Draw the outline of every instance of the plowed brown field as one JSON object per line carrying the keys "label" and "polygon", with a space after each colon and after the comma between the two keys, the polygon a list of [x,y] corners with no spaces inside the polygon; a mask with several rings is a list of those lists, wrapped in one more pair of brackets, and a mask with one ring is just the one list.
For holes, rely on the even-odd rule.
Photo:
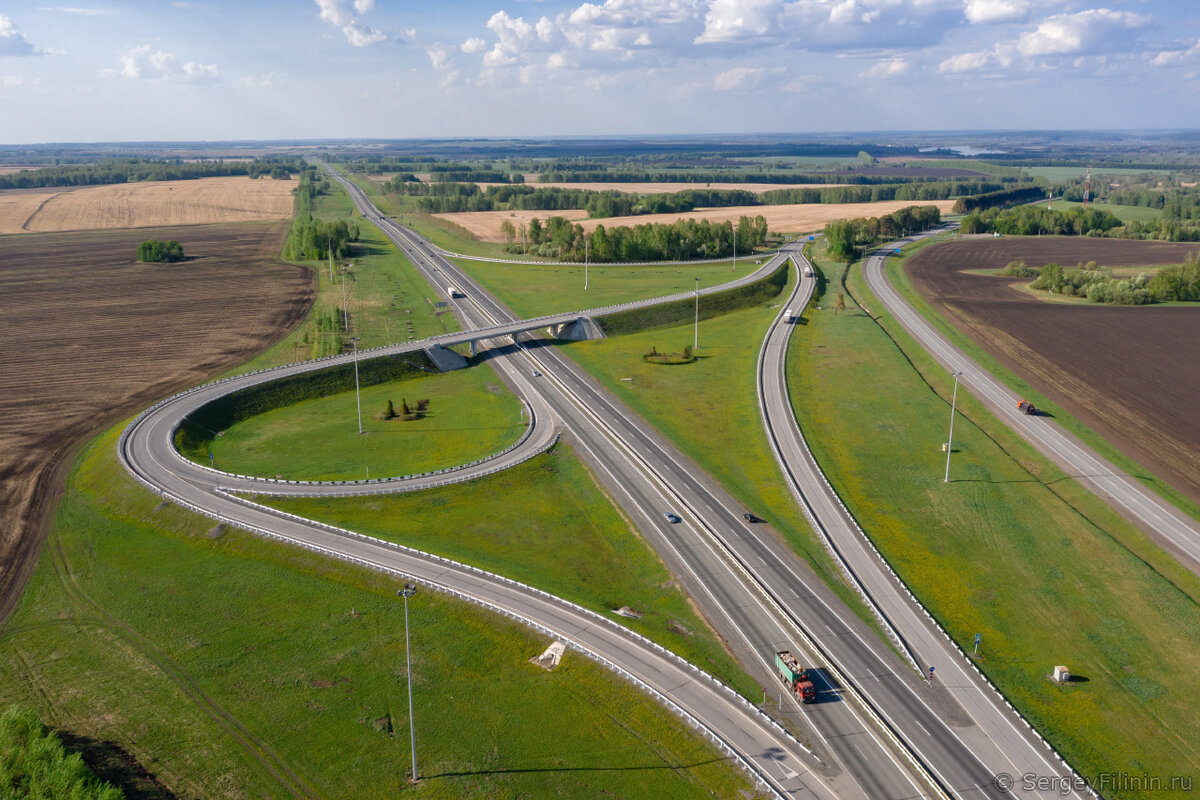
{"label": "plowed brown field", "polygon": [[1200,373],[1195,358],[1200,349],[1200,306],[1121,307],[1051,303],[1037,299],[1013,287],[1015,278],[968,274],[964,270],[1001,268],[1015,259],[1037,267],[1054,261],[1068,267],[1091,260],[1106,266],[1149,266],[1179,263],[1199,245],[1084,238],[1018,238],[962,240],[928,248],[913,256],[906,267],[917,289],[956,326],[1009,368],[1146,467],[1149,471],[1200,503]]}
{"label": "plowed brown field", "polygon": [[291,219],[293,204],[291,191],[297,185],[295,180],[250,179],[242,176],[176,181],[146,182],[30,192],[0,192],[0,234],[75,230]]}
{"label": "plowed brown field", "polygon": [[[8,614],[36,553],[42,520],[54,499],[74,447],[116,419],[247,359],[280,337],[306,314],[312,295],[311,279],[302,269],[276,262],[288,224],[275,222],[194,226],[130,231],[97,231],[0,237],[0,329],[5,333],[0,355],[0,559],[0,620]],[[138,243],[149,237],[181,241],[190,259],[174,265],[137,264],[134,258]]]}
{"label": "plowed brown field", "polygon": [[915,205],[937,205],[944,215],[956,201],[892,201],[856,204],[789,204],[697,209],[682,213],[641,215],[588,220],[585,210],[545,211],[492,211],[448,213],[434,215],[464,227],[485,242],[503,242],[500,223],[507,218],[519,230],[522,221],[527,222],[535,217],[544,220],[550,216],[560,216],[580,224],[588,233],[601,224],[608,228],[657,223],[668,223],[687,218],[715,222],[736,221],[742,216],[765,216],[770,231],[801,232],[820,230],[828,221],[877,216]]}

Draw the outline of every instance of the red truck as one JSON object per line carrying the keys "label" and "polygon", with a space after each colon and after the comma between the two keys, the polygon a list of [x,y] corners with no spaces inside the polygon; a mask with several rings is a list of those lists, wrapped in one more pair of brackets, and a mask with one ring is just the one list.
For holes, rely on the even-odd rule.
{"label": "red truck", "polygon": [[1019,411],[1027,415],[1037,415],[1037,410],[1033,403],[1029,402],[1022,398],[1019,402],[1017,407]]}
{"label": "red truck", "polygon": [[810,703],[814,701],[816,696],[815,687],[807,675],[806,671],[789,651],[776,651],[775,660],[775,666],[782,681],[800,698],[802,703]]}

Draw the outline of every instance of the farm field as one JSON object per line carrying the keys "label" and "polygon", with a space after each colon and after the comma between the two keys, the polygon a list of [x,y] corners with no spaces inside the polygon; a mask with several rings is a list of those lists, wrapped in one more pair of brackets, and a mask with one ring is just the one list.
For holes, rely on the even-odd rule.
{"label": "farm field", "polygon": [[589,233],[601,224],[608,228],[658,223],[670,223],[682,218],[719,222],[736,221],[742,216],[765,216],[771,232],[805,232],[821,229],[829,221],[877,216],[915,205],[937,205],[944,215],[954,206],[954,200],[933,201],[889,201],[874,203],[820,204],[790,204],[698,209],[677,214],[653,214],[588,220],[586,210],[544,211],[523,210],[444,213],[433,216],[455,223],[486,242],[503,242],[500,223],[507,218],[515,227],[536,217],[543,220],[551,216],[561,216],[578,223]]}
{"label": "farm field", "polygon": [[[808,324],[795,330],[788,356],[788,381],[798,418],[816,458],[852,513],[894,568],[966,651],[971,652],[973,634],[982,634],[978,664],[1086,777],[1111,771],[1198,777],[1197,722],[1191,699],[1200,683],[1200,663],[1177,655],[1195,650],[1200,615],[1200,581],[1110,508],[1054,466],[990,414],[968,393],[959,391],[949,483],[942,482],[946,460],[940,445],[945,439],[954,380],[886,314],[875,319],[855,306],[857,298],[872,310],[880,307],[852,266],[848,279],[847,313],[808,308]],[[1053,664],[1068,663],[1078,679],[1065,687],[1047,679]],[[1104,791],[1108,798],[1169,798],[1172,792]],[[843,271],[817,248],[817,264],[834,280]]]}
{"label": "farm field", "polygon": [[[1162,210],[1143,206],[1120,205],[1101,202],[1091,202],[1088,207],[1100,211],[1108,211],[1125,223],[1134,221],[1147,222],[1158,221],[1162,216]],[[1082,207],[1082,202],[1066,201],[1055,199],[1053,203],[1053,209],[1057,211],[1064,211]]]}
{"label": "farm field", "polygon": [[297,184],[296,180],[249,179],[242,175],[189,180],[133,183],[28,192],[0,191],[0,234],[112,228],[122,228],[291,219],[293,202],[291,192]]}
{"label": "farm field", "polygon": [[1089,238],[1054,237],[1032,238],[1012,237],[952,242],[927,248],[908,259],[907,270],[915,286],[948,320],[1000,362],[1190,499],[1200,503],[1200,464],[1194,455],[1200,448],[1200,419],[1192,412],[1200,400],[1200,375],[1185,355],[1200,348],[1200,309],[1189,306],[1124,307],[1045,303],[1011,286],[1013,278],[965,273],[969,270],[1001,268],[1012,260],[1022,260],[1033,267],[1056,261],[1068,267],[1089,259],[1108,266],[1151,266],[1178,263],[1198,245]]}
{"label": "farm field", "polygon": [[[37,234],[0,239],[0,324],[7,341],[0,359],[0,499],[0,582],[11,592],[20,589],[19,573],[33,549],[43,513],[54,504],[63,469],[74,444],[118,415],[193,384],[226,365],[238,363],[276,339],[307,312],[312,285],[302,269],[276,262],[287,224],[262,222],[125,231]],[[137,264],[134,259],[138,243],[151,236],[182,241],[190,260],[172,266]],[[9,593],[0,598],[0,611],[6,610]]]}

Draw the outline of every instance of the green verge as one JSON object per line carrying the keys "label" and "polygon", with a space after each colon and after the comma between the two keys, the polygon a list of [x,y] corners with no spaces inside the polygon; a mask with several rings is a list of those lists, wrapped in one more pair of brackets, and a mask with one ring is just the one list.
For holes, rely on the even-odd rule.
{"label": "green verge", "polygon": [[[514,468],[480,480],[436,488],[419,493],[355,498],[255,498],[260,502],[279,509],[458,560],[525,582],[615,619],[705,669],[751,699],[760,687],[741,670],[693,608],[654,553],[598,491],[592,477],[564,443],[548,452]],[[645,615],[640,620],[617,617],[610,612],[626,605]]]}
{"label": "green verge", "polygon": [[[701,322],[696,362],[688,365],[658,365],[644,361],[642,356],[653,347],[660,351],[679,351],[694,341],[692,323],[598,340],[566,344],[565,352],[629,407],[655,427],[756,515],[765,518],[862,619],[878,631],[874,619],[849,587],[809,525],[786,486],[764,432],[758,407],[756,380],[758,354],[768,326],[778,312],[778,304],[762,300],[753,307],[735,311]],[[795,270],[788,269],[785,294],[794,286]]]}
{"label": "green verge", "polygon": [[[744,797],[750,782],[660,706],[585,658],[570,653],[552,674],[529,663],[549,642],[524,627],[434,592],[421,591],[409,602],[418,762],[424,780],[414,789],[405,779],[410,758],[405,670],[405,616],[392,578],[233,530],[216,539],[206,538],[212,522],[159,501],[124,474],[114,455],[119,426],[93,440],[73,469],[43,556],[17,613],[0,629],[0,699],[33,707],[51,726],[87,740],[97,750],[128,751],[181,798],[292,797],[263,761],[314,796],[480,798],[509,797]],[[166,796],[153,786],[142,797]]]}
{"label": "green verge", "polygon": [[[952,380],[887,316],[874,320],[849,303],[848,313],[818,312],[789,352],[788,370],[794,406],[818,462],[864,529],[912,590],[966,650],[971,650],[974,634],[982,634],[980,667],[1079,771],[1095,779],[1101,773],[1200,776],[1200,724],[1194,712],[1194,696],[1200,688],[1200,662],[1185,656],[1200,644],[1200,581],[1150,546],[1146,538],[988,414],[969,394],[959,392],[951,484],[943,483],[945,437]],[[1079,679],[1057,686],[1047,677],[1056,664],[1066,664]],[[877,310],[856,269],[849,278],[849,291]],[[1106,791],[1106,797],[1169,797],[1171,793]]]}
{"label": "green verge", "polygon": [[[906,247],[901,257],[892,256],[887,259],[885,270],[891,284],[929,323],[992,375],[1013,390],[1053,416],[1056,422],[1118,467],[1142,483],[1146,488],[1162,497],[1195,519],[1200,520],[1200,505],[1151,473],[1144,467],[1087,426],[994,358],[971,339],[948,322],[916,289],[904,268],[907,259],[924,247],[932,246],[947,239],[939,237],[932,241],[924,241],[910,249]],[[882,305],[870,295],[872,312],[882,310]]]}
{"label": "green verge", "polygon": [[[501,450],[517,441],[525,428],[521,403],[498,380],[490,369],[476,367],[440,374],[423,374],[412,378],[363,387],[361,394],[363,435],[359,435],[357,418],[358,398],[352,390],[288,405],[241,420],[222,430],[220,436],[201,439],[185,455],[202,464],[210,463],[204,444],[211,448],[214,466],[227,472],[300,480],[356,480],[416,474],[470,462]],[[428,408],[413,419],[401,418],[404,401],[415,411],[419,400],[429,400]],[[395,418],[383,419],[389,401],[393,403]]]}
{"label": "green verge", "polygon": [[576,309],[594,308],[695,290],[697,276],[702,287],[729,282],[752,272],[763,258],[739,258],[735,270],[732,260],[710,264],[645,266],[593,264],[588,267],[588,290],[584,290],[584,265],[561,266],[484,262],[467,259],[451,260],[521,317],[527,318]]}
{"label": "green verge", "polygon": [[[1143,206],[1120,205],[1101,202],[1093,202],[1088,204],[1088,208],[1100,211],[1107,211],[1111,213],[1124,223],[1135,221],[1144,222],[1158,222],[1162,217],[1162,210]],[[1066,201],[1055,199],[1052,204],[1055,211],[1065,211],[1083,207],[1082,202],[1072,201]]]}

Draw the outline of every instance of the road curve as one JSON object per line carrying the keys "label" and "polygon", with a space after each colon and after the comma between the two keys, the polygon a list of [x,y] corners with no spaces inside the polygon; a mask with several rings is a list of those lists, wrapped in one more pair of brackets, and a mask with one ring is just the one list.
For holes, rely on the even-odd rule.
{"label": "road curve", "polygon": [[996,416],[1049,459],[1136,525],[1159,541],[1186,567],[1200,575],[1200,524],[1148,489],[1049,418],[1023,415],[1016,408],[1021,398],[949,341],[897,292],[886,277],[883,267],[887,253],[877,251],[869,257],[864,267],[865,280],[885,308],[926,351],[949,371],[963,372],[959,382]]}
{"label": "road curve", "polygon": [[[783,312],[775,319],[764,340],[758,366],[759,404],[768,440],[793,495],[837,563],[914,669],[923,673],[931,666],[936,668],[936,690],[968,714],[972,724],[957,726],[956,733],[991,774],[1032,774],[1070,778],[1075,775],[985,679],[919,603],[870,542],[825,477],[807,445],[790,400],[786,374],[787,350],[794,328]],[[798,318],[810,301],[813,284],[798,286],[786,306]],[[1038,793],[1018,784],[1009,792],[1017,797],[1063,797],[1059,791]],[[931,729],[934,723],[924,720],[921,733]],[[812,267],[800,256],[806,270]],[[907,239],[891,246],[907,244]]]}

